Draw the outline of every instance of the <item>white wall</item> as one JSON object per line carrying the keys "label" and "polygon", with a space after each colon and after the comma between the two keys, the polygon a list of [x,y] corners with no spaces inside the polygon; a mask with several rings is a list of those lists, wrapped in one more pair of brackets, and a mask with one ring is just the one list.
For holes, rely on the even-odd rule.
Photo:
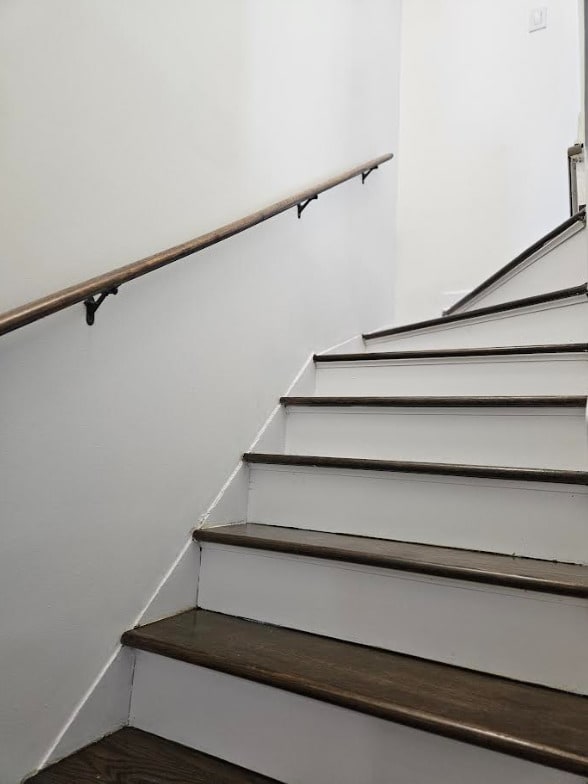
{"label": "white wall", "polygon": [[[577,0],[494,0],[409,0],[404,8],[399,160],[398,261],[395,316],[399,322],[436,316],[448,303],[442,293],[470,289],[568,216],[566,150],[577,138],[580,107],[578,9]],[[531,7],[548,5],[548,29],[532,33],[527,32]]]}
{"label": "white wall", "polygon": [[19,271],[3,280],[0,307],[4,309],[199,234],[289,193],[294,189],[388,149],[393,142],[391,120],[396,88],[390,71],[398,50],[398,0],[296,2],[261,0],[135,0],[96,2],[92,0],[5,0],[0,6],[2,121],[0,159],[4,185],[0,193],[0,212],[3,221],[2,264]]}
{"label": "white wall", "polygon": [[[292,211],[217,247],[126,286],[99,311],[95,327],[86,327],[81,305],[0,339],[0,676],[0,781],[13,784],[37,765],[182,546],[193,527],[308,354],[383,323],[391,311],[396,176],[393,162],[362,184],[356,179],[313,202],[300,222]],[[198,234],[396,146],[400,0],[166,0],[5,0],[0,6],[1,141],[2,309]]]}

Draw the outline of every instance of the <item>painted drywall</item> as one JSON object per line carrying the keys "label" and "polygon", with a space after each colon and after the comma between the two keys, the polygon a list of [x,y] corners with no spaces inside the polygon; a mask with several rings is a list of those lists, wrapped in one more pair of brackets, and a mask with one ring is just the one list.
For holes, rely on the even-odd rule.
{"label": "painted drywall", "polygon": [[[366,181],[354,180],[320,197],[298,221],[294,210],[225,243],[126,286],[102,305],[93,328],[86,327],[81,305],[0,339],[0,629],[0,781],[14,784],[38,765],[112,654],[122,631],[133,623],[196,524],[309,354],[383,323],[391,311],[396,175],[395,161]],[[53,0],[7,0],[0,5],[0,75],[2,95],[1,308],[6,308],[189,238],[397,146],[400,0],[222,0]]]}
{"label": "painted drywall", "polygon": [[529,13],[534,4],[525,0],[500,0],[490,3],[479,0],[410,0],[404,7],[399,159],[398,258],[395,321],[399,322],[437,316],[452,300],[443,293],[469,290],[569,215],[566,150],[577,138],[580,107],[578,0],[564,0],[536,3],[548,7],[548,27],[530,34]]}
{"label": "painted drywall", "polygon": [[2,262],[19,271],[3,283],[0,304],[3,309],[194,236],[285,195],[293,189],[388,148],[394,140],[384,115],[392,115],[395,85],[388,64],[397,54],[397,2],[351,0],[291,3],[266,0],[194,0],[107,2],[60,0],[6,0],[0,8],[1,83],[3,120],[0,164],[9,184],[0,194],[3,225]]}

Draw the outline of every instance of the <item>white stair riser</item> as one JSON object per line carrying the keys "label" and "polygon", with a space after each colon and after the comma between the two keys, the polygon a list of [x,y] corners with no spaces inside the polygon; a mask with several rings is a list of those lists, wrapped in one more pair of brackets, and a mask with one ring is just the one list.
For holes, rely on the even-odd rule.
{"label": "white stair riser", "polygon": [[588,563],[588,488],[581,486],[394,473],[291,467],[253,466],[251,470],[248,521],[273,525],[365,536],[579,563]]}
{"label": "white stair riser", "polygon": [[585,662],[588,645],[588,600],[558,596],[439,577],[264,551],[204,544],[202,570],[199,583],[199,606],[205,609],[407,654],[577,693],[588,694],[588,669]]}
{"label": "white stair riser", "polygon": [[489,306],[579,285],[588,279],[588,265],[586,255],[586,235],[583,229],[574,228],[566,241],[546,253],[534,256],[512,274],[502,279],[475,299],[469,302],[454,312],[466,312],[475,308]]}
{"label": "white stair riser", "polygon": [[322,408],[297,406],[288,409],[287,423],[286,452],[291,454],[373,458],[414,461],[577,469],[588,470],[588,441],[584,408],[546,409],[497,408],[493,409],[371,408]]}
{"label": "white stair riser", "polygon": [[505,755],[389,722],[251,681],[139,651],[135,670],[130,722],[133,726],[291,784],[391,784],[506,784],[582,784],[583,778]]}
{"label": "white stair riser", "polygon": [[550,303],[539,308],[508,311],[495,314],[479,319],[451,322],[442,327],[435,327],[416,332],[409,332],[366,341],[366,350],[379,352],[403,350],[425,350],[462,348],[499,347],[518,345],[534,345],[585,342],[588,337],[588,299],[583,296],[574,299]]}
{"label": "white stair riser", "polygon": [[464,396],[588,394],[588,357],[579,354],[563,355],[549,355],[508,356],[497,358],[457,358],[433,360],[387,360],[340,363],[317,363],[315,395],[323,396],[337,395],[376,396],[460,395]]}

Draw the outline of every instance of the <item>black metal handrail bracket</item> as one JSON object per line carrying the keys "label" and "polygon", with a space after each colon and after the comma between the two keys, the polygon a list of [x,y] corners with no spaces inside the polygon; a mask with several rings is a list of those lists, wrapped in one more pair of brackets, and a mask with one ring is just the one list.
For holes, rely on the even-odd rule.
{"label": "black metal handrail bracket", "polygon": [[98,297],[92,296],[83,301],[86,311],[86,323],[90,326],[95,323],[95,315],[97,311],[109,295],[118,295],[118,288],[116,287],[102,293]]}
{"label": "black metal handrail bracket", "polygon": [[300,219],[304,211],[309,205],[313,201],[318,199],[318,194],[310,197],[303,202],[302,202],[297,205],[297,209],[298,219]]}
{"label": "black metal handrail bracket", "polygon": [[362,172],[361,176],[362,180],[362,184],[365,184],[366,179],[367,179],[372,172],[376,171],[379,167],[379,165],[375,165],[364,172]]}

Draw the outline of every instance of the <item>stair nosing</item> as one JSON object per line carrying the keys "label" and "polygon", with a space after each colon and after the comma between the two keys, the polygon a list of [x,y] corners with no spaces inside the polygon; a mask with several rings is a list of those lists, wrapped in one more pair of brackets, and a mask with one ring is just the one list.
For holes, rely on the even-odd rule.
{"label": "stair nosing", "polygon": [[[534,255],[544,249],[547,245],[569,229],[579,224],[586,226],[586,213],[583,209],[571,216],[527,248],[498,270],[444,311],[444,315],[450,315],[485,292],[507,275],[529,260]],[[577,235],[583,229],[579,228],[570,238]]]}
{"label": "stair nosing", "polygon": [[566,750],[565,746],[495,729],[490,721],[485,728],[480,717],[468,723],[465,719],[443,715],[437,710],[419,708],[396,699],[362,694],[360,688],[352,689],[348,680],[330,685],[327,680],[269,666],[267,658],[261,664],[248,662],[242,654],[232,655],[225,648],[216,652],[176,642],[159,638],[148,631],[159,624],[175,623],[185,617],[190,622],[198,616],[235,625],[262,635],[280,635],[291,642],[288,649],[305,638],[311,640],[324,651],[325,646],[332,646],[331,652],[362,652],[365,656],[389,657],[390,662],[410,662],[429,670],[428,675],[439,670],[459,678],[470,679],[470,686],[488,684],[492,681],[506,688],[512,688],[519,698],[529,691],[536,696],[553,694],[555,699],[569,699],[583,705],[587,698],[486,673],[482,673],[450,665],[303,632],[203,610],[191,610],[173,617],[124,633],[121,639],[124,645],[266,685],[434,734],[450,738],[579,775],[588,775],[588,752],[580,754],[574,749]]}
{"label": "stair nosing", "polygon": [[285,396],[279,399],[283,407],[383,407],[478,408],[585,408],[587,403],[587,396],[576,395],[572,396],[557,396],[403,396],[399,397],[375,396]]}
{"label": "stair nosing", "polygon": [[536,305],[584,296],[588,296],[588,284],[584,283],[578,286],[571,287],[551,292],[475,309],[464,313],[456,313],[449,315],[384,329],[362,335],[365,341],[373,340],[401,334],[413,332],[478,318],[503,312],[507,312]]}
{"label": "stair nosing", "polygon": [[[425,561],[406,555],[388,555],[376,552],[352,551],[352,545],[358,541],[373,543],[375,547],[379,544],[399,545],[405,548],[440,554],[446,552],[463,554],[465,562],[468,555],[476,557],[485,556],[488,561],[495,560],[497,565],[507,560],[519,563],[534,563],[538,568],[549,567],[551,562],[542,562],[538,559],[515,557],[497,553],[485,553],[416,543],[374,539],[360,536],[299,529],[300,541],[285,538],[285,531],[291,534],[293,529],[260,524],[232,524],[223,526],[196,529],[193,533],[194,540],[198,542],[233,546],[336,561],[409,572],[544,593],[588,599],[588,567],[570,564],[558,564],[563,569],[577,570],[586,569],[586,584],[548,577],[533,576],[442,562],[438,560]],[[245,534],[244,529],[250,530],[252,525],[271,533],[273,538]],[[314,544],[311,539],[317,535],[328,541],[332,537],[333,544]],[[349,549],[344,549],[334,543],[345,539],[350,545]]]}
{"label": "stair nosing", "polygon": [[442,349],[387,352],[362,352],[335,354],[315,354],[313,358],[315,363],[351,362],[414,359],[472,358],[479,357],[506,356],[515,356],[571,354],[588,354],[588,344],[582,343],[580,344],[552,344],[520,346],[448,349]]}
{"label": "stair nosing", "polygon": [[337,468],[358,470],[452,476],[462,476],[473,478],[552,483],[588,486],[588,471],[575,471],[562,469],[528,468],[440,463],[422,463],[424,462],[341,457],[247,452],[242,456],[245,463],[322,468]]}

